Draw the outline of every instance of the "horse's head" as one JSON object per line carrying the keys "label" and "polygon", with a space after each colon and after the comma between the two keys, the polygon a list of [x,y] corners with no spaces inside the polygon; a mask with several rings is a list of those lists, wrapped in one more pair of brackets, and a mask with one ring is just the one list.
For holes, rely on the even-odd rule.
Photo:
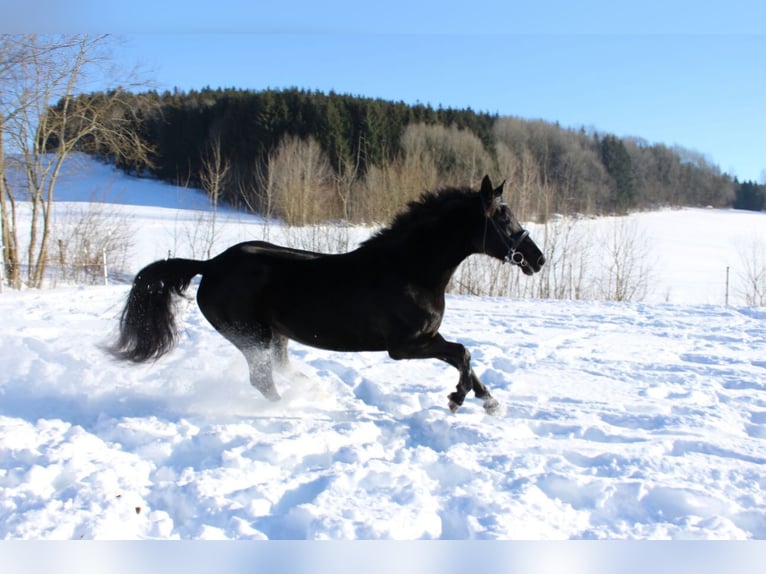
{"label": "horse's head", "polygon": [[526,231],[520,224],[508,206],[502,200],[504,182],[494,189],[488,176],[484,176],[480,191],[482,207],[484,213],[483,234],[479,240],[481,244],[479,251],[503,261],[508,261],[517,266],[527,275],[532,275],[540,270],[545,262],[545,257]]}

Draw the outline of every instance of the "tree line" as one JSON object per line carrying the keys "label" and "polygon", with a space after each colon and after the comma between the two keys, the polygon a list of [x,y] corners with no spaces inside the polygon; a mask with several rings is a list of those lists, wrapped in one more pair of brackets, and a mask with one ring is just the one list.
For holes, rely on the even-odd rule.
{"label": "tree line", "polygon": [[[513,205],[523,219],[544,220],[553,213],[604,214],[668,206],[756,206],[751,196],[763,198],[763,187],[749,182],[742,185],[699,153],[690,150],[581,129],[570,129],[545,121],[506,117],[464,109],[460,110],[300,89],[257,91],[207,88],[199,91],[149,91],[121,96],[118,102],[126,108],[112,110],[113,121],[130,125],[152,151],[147,157],[115,156],[108,141],[81,139],[80,149],[108,159],[132,174],[159,178],[167,182],[205,189],[217,201],[249,206],[253,211],[299,224],[326,220],[383,221],[422,191],[445,185],[477,185],[484,173],[506,178]],[[79,95],[82,99],[114,101],[111,92]]]}

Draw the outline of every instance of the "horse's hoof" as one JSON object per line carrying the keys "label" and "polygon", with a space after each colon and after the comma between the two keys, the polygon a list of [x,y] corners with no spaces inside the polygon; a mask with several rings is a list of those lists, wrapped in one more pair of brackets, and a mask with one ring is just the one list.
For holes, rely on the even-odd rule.
{"label": "horse's hoof", "polygon": [[494,398],[490,398],[485,400],[483,405],[485,410],[487,414],[492,415],[498,415],[500,410],[500,405],[498,401]]}
{"label": "horse's hoof", "polygon": [[449,408],[452,413],[456,412],[462,404],[464,400],[464,396],[460,396],[456,391],[448,395],[449,403]]}

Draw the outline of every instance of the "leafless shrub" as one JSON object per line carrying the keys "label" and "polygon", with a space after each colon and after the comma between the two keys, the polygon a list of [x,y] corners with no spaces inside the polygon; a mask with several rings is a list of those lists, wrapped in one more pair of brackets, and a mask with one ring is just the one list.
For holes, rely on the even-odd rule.
{"label": "leafless shrub", "polygon": [[208,228],[208,239],[205,252],[207,258],[211,257],[217,233],[217,214],[219,201],[225,181],[230,170],[230,162],[225,159],[222,151],[220,137],[213,138],[207,151],[203,156],[200,177],[202,185],[211,203],[212,211]]}
{"label": "leafless shrub", "polygon": [[546,260],[546,264],[537,277],[538,284],[535,295],[540,298],[569,299],[582,299],[588,297],[588,280],[590,269],[589,257],[592,252],[591,241],[577,218],[558,217],[550,220],[542,227],[543,235],[542,242]]}
{"label": "leafless shrub", "polygon": [[106,204],[88,204],[81,207],[69,207],[56,227],[59,234],[56,240],[56,257],[53,276],[54,280],[78,284],[95,284],[104,282],[104,267],[105,261],[112,273],[117,273],[125,268],[126,260],[132,248],[132,239],[135,232],[128,220],[116,211],[110,210]]}
{"label": "leafless shrub", "polygon": [[766,306],[766,248],[764,242],[754,237],[749,243],[747,251],[741,253],[740,257],[742,270],[739,274],[740,294],[747,306]]}
{"label": "leafless shrub", "polygon": [[219,231],[216,225],[216,219],[212,212],[201,211],[178,213],[175,220],[172,233],[173,248],[170,253],[175,257],[188,257],[194,259],[206,259],[210,257]]}
{"label": "leafless shrub", "polygon": [[641,234],[636,221],[625,218],[616,218],[599,239],[600,251],[599,258],[603,265],[605,272],[598,281],[597,294],[600,299],[615,301],[634,301],[643,299],[648,291],[650,280],[650,273],[647,260],[649,250],[647,241]]}

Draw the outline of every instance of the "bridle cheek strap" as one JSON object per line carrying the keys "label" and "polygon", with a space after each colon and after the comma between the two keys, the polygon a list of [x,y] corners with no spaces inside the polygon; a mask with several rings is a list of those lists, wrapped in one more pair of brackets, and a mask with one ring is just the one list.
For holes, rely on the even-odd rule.
{"label": "bridle cheek strap", "polygon": [[529,236],[529,232],[523,228],[516,236],[511,238],[513,242],[509,246],[509,250],[514,253],[516,252],[520,244]]}

